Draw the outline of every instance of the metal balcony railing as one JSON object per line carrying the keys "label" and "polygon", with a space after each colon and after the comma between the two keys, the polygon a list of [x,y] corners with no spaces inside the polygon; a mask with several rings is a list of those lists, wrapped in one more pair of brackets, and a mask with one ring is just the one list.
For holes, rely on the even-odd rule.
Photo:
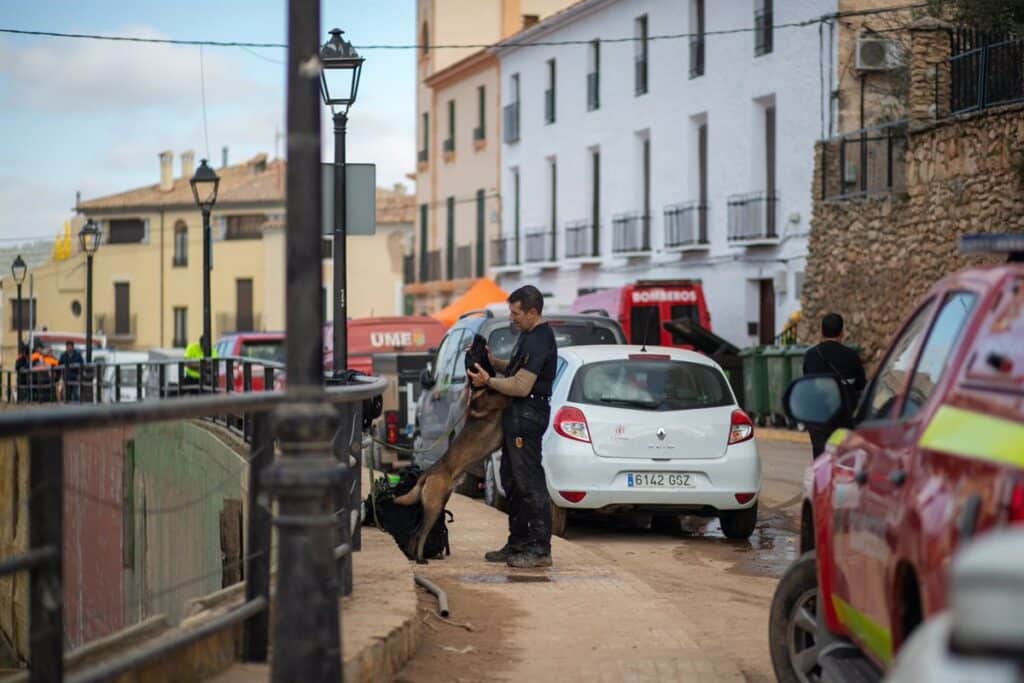
{"label": "metal balcony railing", "polygon": [[644,58],[638,58],[635,62],[635,95],[642,95],[648,93],[648,61]]}
{"label": "metal balcony railing", "polygon": [[473,137],[474,141],[480,141],[486,139],[486,132],[485,128],[481,125],[473,129]]}
{"label": "metal balcony railing", "polygon": [[600,253],[599,244],[599,227],[590,221],[576,221],[567,224],[565,230],[566,252],[566,258],[598,257]]}
{"label": "metal balcony railing", "polygon": [[449,138],[444,140],[442,144],[443,152],[448,153],[454,152],[455,148],[455,143],[454,138]]}
{"label": "metal balcony railing", "polygon": [[429,160],[428,149],[422,149],[418,151],[417,159],[419,163],[425,163]]}
{"label": "metal balcony railing", "polygon": [[550,262],[555,260],[553,233],[542,229],[530,231],[526,234],[526,248],[525,259],[527,263]]}
{"label": "metal balcony railing", "polygon": [[624,214],[613,217],[613,253],[641,253],[650,251],[650,217],[642,213],[634,213],[630,214]]}
{"label": "metal balcony railing", "polygon": [[1024,101],[1024,38],[966,28],[957,28],[952,33],[952,55],[949,59],[950,95],[949,105],[951,113],[961,113]]}
{"label": "metal balcony railing", "polygon": [[518,250],[519,246],[519,238],[514,236],[495,238],[492,242],[492,266],[497,267],[515,265],[519,264]]}
{"label": "metal balcony railing", "polygon": [[545,123],[550,124],[555,122],[556,118],[556,104],[555,97],[556,93],[554,89],[547,89],[544,94],[545,110]]}
{"label": "metal balcony railing", "polygon": [[755,50],[755,56],[760,56],[769,53],[773,51],[773,12],[768,9],[762,9],[755,12],[754,22]]}
{"label": "metal balcony railing", "polygon": [[429,282],[441,280],[443,278],[442,269],[442,255],[440,250],[427,251],[426,258],[426,274],[425,281]]}
{"label": "metal balcony railing", "polygon": [[414,283],[416,281],[415,274],[415,254],[405,254],[403,257],[403,283],[406,284]]}
{"label": "metal balcony railing", "polygon": [[456,247],[453,266],[454,266],[453,275],[453,279],[471,278],[473,273],[473,262],[472,245],[464,245]]}
{"label": "metal balcony railing", "polygon": [[119,316],[111,314],[99,314],[95,316],[95,330],[104,332],[111,341],[125,342],[134,340],[137,335],[137,314],[132,313],[127,316]]}
{"label": "metal balcony railing", "polygon": [[503,110],[503,139],[505,143],[514,143],[519,141],[520,137],[520,102],[514,102],[505,106]]}
{"label": "metal balcony railing", "polygon": [[777,211],[778,197],[774,194],[762,192],[730,196],[727,201],[728,221],[727,237],[729,241],[739,243],[772,240],[778,239],[777,224]]}
{"label": "metal balcony railing", "polygon": [[592,72],[587,74],[587,108],[589,112],[600,109],[600,98],[599,89],[600,81],[598,72]]}
{"label": "metal balcony railing", "polygon": [[707,207],[696,201],[667,206],[664,211],[665,241],[666,248],[707,245],[708,241],[707,226]]}
{"label": "metal balcony railing", "polygon": [[689,76],[692,80],[705,74],[705,40],[703,36],[691,36],[689,44]]}

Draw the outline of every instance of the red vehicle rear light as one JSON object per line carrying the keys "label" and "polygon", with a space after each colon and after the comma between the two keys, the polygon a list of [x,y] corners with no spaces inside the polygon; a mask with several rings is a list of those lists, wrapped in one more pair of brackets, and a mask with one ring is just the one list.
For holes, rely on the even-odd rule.
{"label": "red vehicle rear light", "polygon": [[757,494],[752,492],[750,493],[738,493],[734,494],[735,500],[740,504],[745,504],[752,500],[755,496]]}
{"label": "red vehicle rear light", "polygon": [[398,418],[397,411],[387,411],[385,415],[386,441],[389,444],[393,444],[397,443],[398,437]]}
{"label": "red vehicle rear light", "polygon": [[1017,482],[1013,488],[1010,497],[1008,515],[1008,521],[1011,523],[1024,523],[1024,482]]}
{"label": "red vehicle rear light", "polygon": [[753,423],[743,410],[735,409],[731,416],[731,425],[728,442],[729,445],[737,444],[753,438],[754,432]]}
{"label": "red vehicle rear light", "polygon": [[591,439],[587,422],[585,416],[581,410],[573,406],[564,406],[557,411],[553,424],[555,431],[560,435],[569,439],[587,443],[591,443]]}
{"label": "red vehicle rear light", "polygon": [[583,500],[587,493],[583,491],[559,491],[559,495],[567,501],[573,503],[577,503]]}

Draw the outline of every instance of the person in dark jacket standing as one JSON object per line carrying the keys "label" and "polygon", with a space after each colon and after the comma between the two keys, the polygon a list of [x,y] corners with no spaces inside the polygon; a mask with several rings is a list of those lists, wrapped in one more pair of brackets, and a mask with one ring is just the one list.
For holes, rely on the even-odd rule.
{"label": "person in dark jacket standing", "polygon": [[[822,318],[821,327],[822,341],[809,349],[805,354],[803,364],[804,375],[830,374],[838,380],[843,388],[850,411],[854,408],[866,384],[865,371],[856,352],[842,343],[844,335],[844,319],[837,313],[828,313]],[[828,430],[808,428],[812,444],[812,453],[815,458],[822,453],[830,434]]]}
{"label": "person in dark jacket standing", "polygon": [[466,372],[475,387],[486,386],[514,399],[502,414],[503,445],[500,477],[505,485],[509,507],[509,536],[504,548],[484,554],[487,561],[504,562],[513,568],[551,567],[551,504],[542,463],[542,437],[549,423],[551,395],[557,360],[556,340],[549,324],[542,319],[543,297],[538,288],[528,285],[514,291],[508,298],[511,323],[520,333],[510,359],[506,361],[488,355],[496,371],[508,373],[510,368],[515,370],[509,377],[492,377],[478,364]]}
{"label": "person in dark jacket standing", "polygon": [[75,347],[73,341],[67,340],[65,350],[58,359],[58,366],[62,368],[63,378],[63,397],[65,401],[79,402],[80,375],[84,360],[82,355]]}

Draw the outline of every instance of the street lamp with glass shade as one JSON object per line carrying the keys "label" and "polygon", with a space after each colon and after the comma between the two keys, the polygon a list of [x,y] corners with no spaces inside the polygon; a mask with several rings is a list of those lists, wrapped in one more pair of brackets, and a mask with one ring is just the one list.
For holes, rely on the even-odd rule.
{"label": "street lamp with glass shade", "polygon": [[97,223],[91,217],[80,230],[78,235],[81,249],[86,255],[87,272],[86,293],[86,352],[85,359],[87,364],[92,362],[93,334],[92,302],[93,296],[93,257],[101,243],[101,232]]}
{"label": "street lamp with glass shade", "polygon": [[18,254],[12,265],[11,272],[16,285],[17,293],[16,303],[17,309],[17,327],[18,353],[20,353],[23,345],[23,323],[22,290],[22,285],[25,279],[27,272],[27,265],[20,254]]}
{"label": "street lamp with glass shade", "polygon": [[203,340],[202,349],[204,358],[210,358],[212,341],[211,336],[211,309],[210,302],[211,292],[210,277],[212,254],[210,216],[212,209],[216,203],[220,179],[216,173],[208,164],[207,159],[202,159],[200,164],[190,181],[191,188],[197,205],[202,212],[203,224]]}
{"label": "street lamp with glass shade", "polygon": [[348,357],[347,351],[346,236],[347,232],[345,175],[346,153],[345,142],[348,110],[356,100],[364,61],[350,43],[342,38],[343,32],[336,27],[330,31],[330,37],[320,50],[321,72],[320,90],[324,103],[331,108],[333,115],[335,148],[334,177],[333,258],[333,370],[336,377],[346,370]]}

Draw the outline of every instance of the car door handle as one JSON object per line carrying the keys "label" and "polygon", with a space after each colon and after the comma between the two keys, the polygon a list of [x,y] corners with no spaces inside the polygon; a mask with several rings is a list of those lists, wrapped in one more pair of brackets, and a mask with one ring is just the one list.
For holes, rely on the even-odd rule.
{"label": "car door handle", "polygon": [[855,472],[854,476],[854,480],[860,487],[867,483],[868,479],[868,473],[866,469],[862,469]]}
{"label": "car door handle", "polygon": [[890,472],[888,478],[891,485],[897,488],[901,487],[906,482],[906,474],[903,470],[897,469]]}

